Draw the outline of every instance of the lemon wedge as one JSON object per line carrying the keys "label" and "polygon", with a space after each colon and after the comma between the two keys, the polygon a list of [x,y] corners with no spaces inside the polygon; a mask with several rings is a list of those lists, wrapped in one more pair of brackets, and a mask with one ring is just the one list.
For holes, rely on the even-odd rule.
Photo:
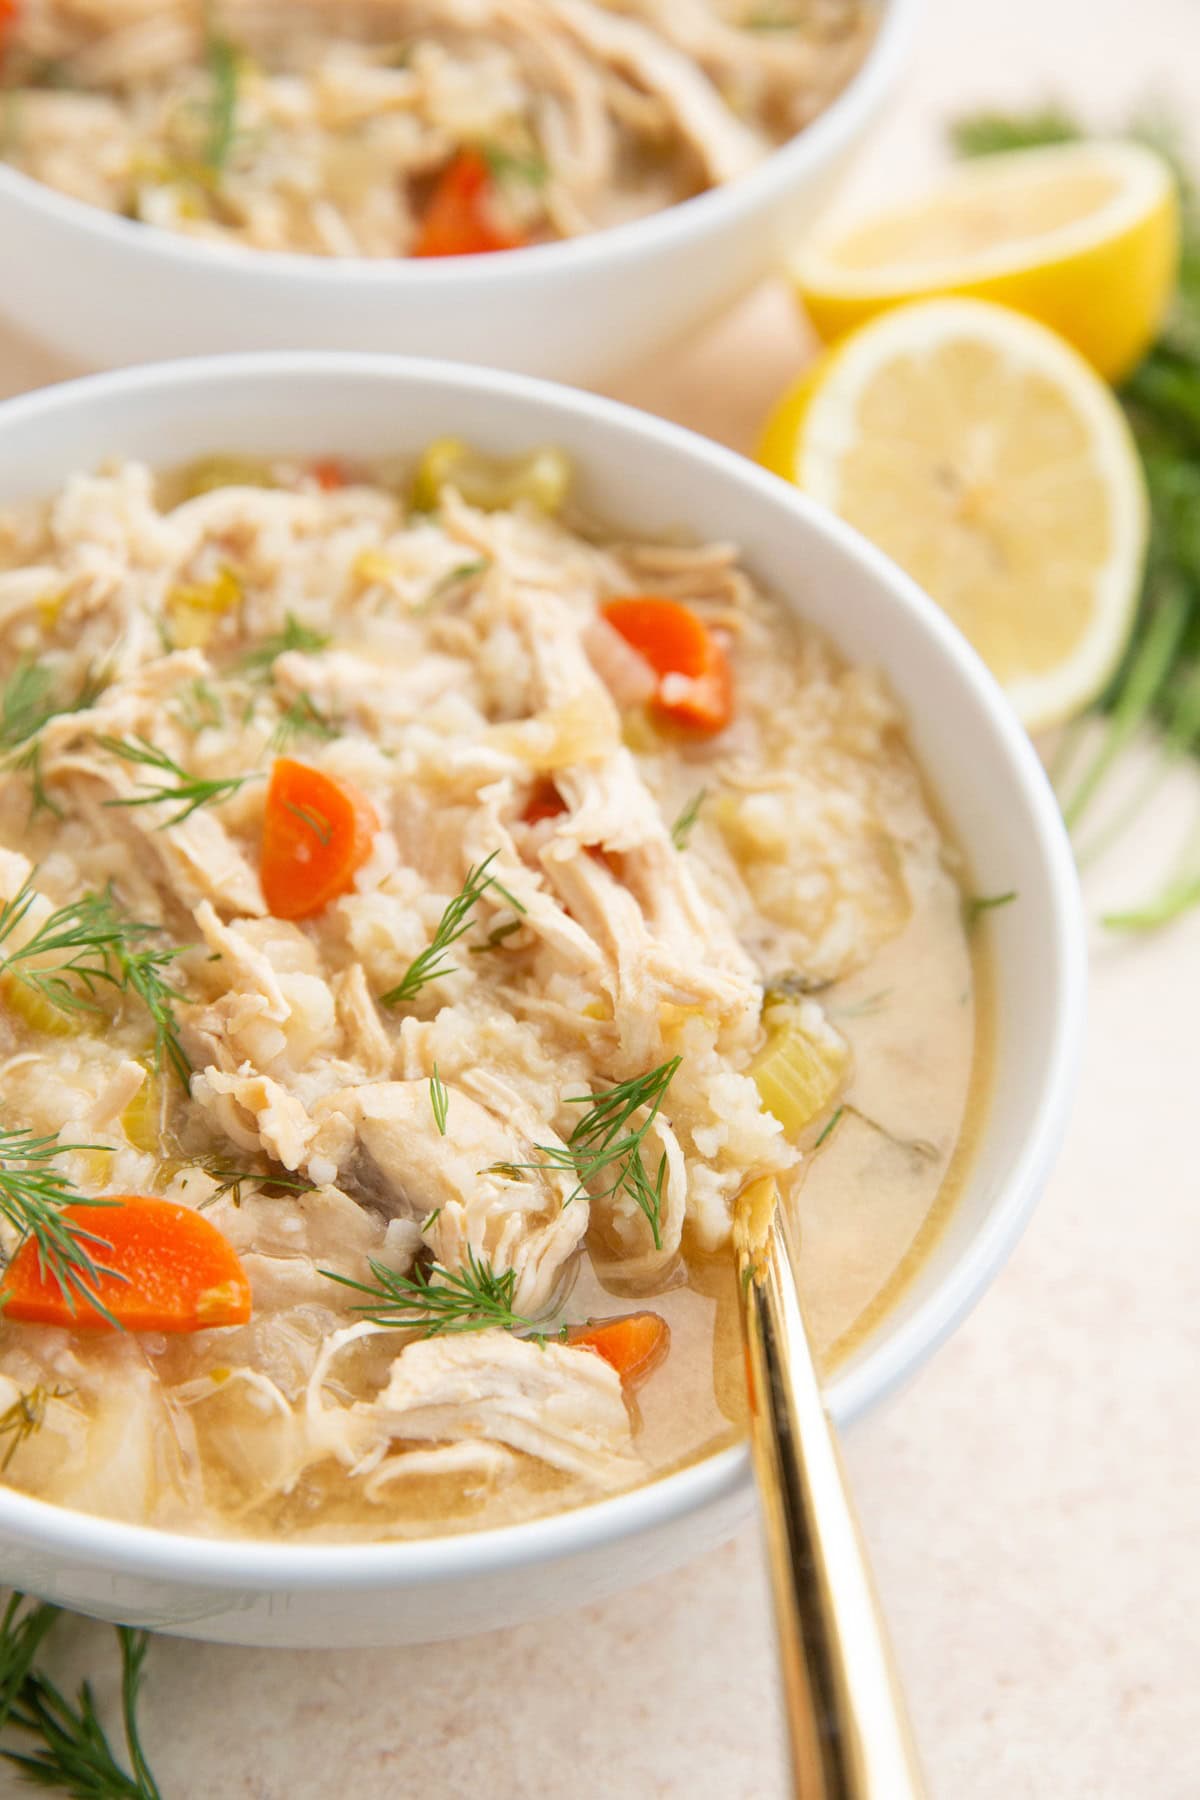
{"label": "lemon wedge", "polygon": [[1129,428],[1110,391],[1069,344],[1026,317],[985,301],[950,299],[915,303],[881,315],[835,346],[779,403],[760,442],[759,460],[853,524],[909,571],[972,641],[1031,730],[1057,723],[1083,709],[1102,690],[1127,642],[1137,604],[1148,517],[1144,480]]}
{"label": "lemon wedge", "polygon": [[903,205],[853,223],[820,227],[792,268],[793,278],[814,327],[825,342],[834,340],[890,306],[913,299],[954,294],[994,300],[1036,318],[1068,339],[1105,378],[1116,381],[1135,365],[1160,327],[1173,289],[1178,256],[1178,204],[1174,180],[1163,158],[1134,143],[1088,141],[999,154],[963,164],[946,174],[936,187]]}

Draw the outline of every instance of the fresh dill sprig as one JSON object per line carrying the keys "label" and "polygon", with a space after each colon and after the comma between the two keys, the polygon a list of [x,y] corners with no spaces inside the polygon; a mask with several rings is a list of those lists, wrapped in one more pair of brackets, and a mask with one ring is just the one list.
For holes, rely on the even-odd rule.
{"label": "fresh dill sprig", "polygon": [[0,750],[9,751],[23,747],[54,717],[90,709],[104,689],[106,679],[103,673],[89,672],[73,695],[66,697],[56,692],[53,676],[44,664],[26,659],[17,665],[0,691]]}
{"label": "fresh dill sprig", "polygon": [[436,1125],[440,1136],[445,1137],[447,1128],[449,1093],[441,1079],[435,1062],[433,1066],[430,1082],[430,1095],[431,1107]]}
{"label": "fresh dill sprig", "polygon": [[613,1171],[608,1186],[593,1198],[608,1198],[622,1191],[639,1207],[650,1225],[655,1249],[662,1249],[661,1215],[667,1172],[667,1157],[662,1154],[652,1179],[642,1159],[643,1145],[682,1059],[677,1056],[653,1069],[599,1093],[566,1097],[565,1104],[588,1107],[572,1131],[565,1147],[537,1145],[545,1166],[573,1170],[579,1184],[564,1204],[592,1190],[590,1184],[606,1172]]}
{"label": "fresh dill sprig", "polygon": [[162,829],[182,823],[202,806],[230,797],[248,781],[257,778],[261,772],[232,777],[210,779],[193,777],[167,753],[143,737],[119,738],[101,736],[96,740],[102,747],[128,763],[154,770],[171,779],[165,782],[143,784],[143,791],[135,795],[109,799],[103,803],[110,807],[128,808],[163,803],[175,804],[178,810],[157,828]]}
{"label": "fresh dill sprig", "polygon": [[243,1186],[252,1185],[268,1190],[277,1190],[281,1193],[301,1194],[314,1191],[316,1185],[306,1178],[281,1175],[273,1171],[229,1168],[215,1161],[198,1164],[218,1184],[213,1193],[202,1203],[202,1207],[209,1207],[228,1194],[236,1207],[241,1205]]}
{"label": "fresh dill sprig", "polygon": [[205,61],[210,83],[210,94],[206,122],[207,127],[203,153],[204,167],[218,177],[227,165],[235,137],[238,90],[239,60],[236,48],[227,38],[210,30],[205,42]]}
{"label": "fresh dill sprig", "polygon": [[196,677],[182,688],[171,706],[188,730],[195,734],[206,728],[222,726],[226,720],[223,699],[204,677]]}
{"label": "fresh dill sprig", "polygon": [[485,940],[479,944],[470,946],[470,955],[482,955],[499,949],[508,938],[522,929],[522,922],[519,918],[503,922],[492,929]]}
{"label": "fresh dill sprig", "polygon": [[104,1209],[113,1202],[81,1196],[54,1166],[54,1159],[62,1152],[93,1149],[98,1146],[59,1143],[55,1137],[37,1136],[25,1129],[0,1127],[0,1214],[23,1239],[32,1239],[36,1247],[40,1270],[55,1280],[73,1312],[79,1300],[85,1300],[115,1324],[111,1314],[98,1298],[97,1285],[101,1274],[112,1274],[92,1253],[109,1248],[102,1234],[103,1218],[98,1219],[95,1233],[64,1212],[64,1207]]}
{"label": "fresh dill sprig", "polygon": [[962,917],[965,928],[969,931],[986,912],[1012,904],[1018,897],[1016,889],[991,895],[964,897],[962,903]]}
{"label": "fresh dill sprig", "polygon": [[89,673],[72,696],[65,698],[56,693],[52,673],[42,664],[29,659],[17,665],[0,691],[0,752],[8,753],[7,766],[29,773],[32,782],[34,811],[44,808],[58,815],[59,809],[46,793],[42,779],[40,733],[52,718],[89,709],[103,690],[105,681],[103,674]]}
{"label": "fresh dill sprig", "polygon": [[306,736],[327,740],[337,737],[338,728],[316,705],[309,693],[301,691],[279,716],[268,742],[268,749],[277,754],[282,753],[296,738]]}
{"label": "fresh dill sprig", "polygon": [[951,145],[958,155],[969,158],[1072,141],[1081,137],[1080,124],[1064,109],[1052,100],[1023,113],[1012,114],[984,111],[955,120],[950,127]]}
{"label": "fresh dill sprig", "polygon": [[381,1004],[390,1006],[410,1001],[430,982],[454,972],[455,966],[447,960],[448,950],[472,927],[475,906],[485,893],[494,888],[516,912],[523,915],[526,909],[489,871],[498,853],[494,850],[482,863],[469,869],[460,890],[447,904],[430,945],[413,960],[399,983],[381,997]]}
{"label": "fresh dill sprig", "polygon": [[0,693],[0,747],[11,749],[24,743],[53,715],[56,709],[50,702],[53,681],[49,670],[38,662],[25,661],[17,665]]}
{"label": "fresh dill sprig", "polygon": [[331,644],[330,636],[306,625],[292,613],[287,612],[283,630],[263,638],[241,657],[239,666],[243,672],[266,674],[279,656],[291,651],[318,652]]}
{"label": "fresh dill sprig", "polygon": [[24,988],[67,1016],[83,1011],[100,1012],[96,996],[100,984],[113,984],[108,958],[122,931],[109,898],[91,893],[52,911],[22,944],[10,947],[11,939],[40,897],[28,877],[16,895],[0,907],[0,967]]}
{"label": "fresh dill sprig", "polygon": [[39,1601],[26,1609],[24,1594],[15,1592],[10,1595],[0,1622],[0,1731],[4,1727],[31,1671],[42,1642],[61,1616],[58,1608]]}
{"label": "fresh dill sprig", "polygon": [[838,1106],[827,1122],[814,1142],[813,1149],[818,1149],[829,1139],[844,1115],[846,1109],[844,1104]]}
{"label": "fresh dill sprig", "polygon": [[158,928],[132,924],[112,951],[116,985],[136,997],[148,1013],[154,1029],[155,1062],[160,1066],[167,1060],[185,1089],[190,1085],[191,1064],[180,1039],[173,1008],[174,1001],[186,998],[183,993],[166,980],[163,971],[186,948],[155,945],[140,940]]}
{"label": "fresh dill sprig", "polygon": [[62,1791],[81,1800],[163,1800],[141,1743],[137,1707],[149,1634],[124,1627],[116,1627],[122,1666],[122,1719],[132,1774],[119,1764],[100,1721],[91,1685],[84,1681],[75,1704],[34,1664],[42,1641],[61,1616],[58,1609],[41,1602],[24,1611],[24,1595],[13,1594],[0,1625],[0,1722],[23,1731],[39,1743],[32,1752],[0,1751],[31,1786]]}
{"label": "fresh dill sprig", "polygon": [[11,937],[38,897],[30,876],[13,899],[0,906],[0,968],[36,996],[65,1015],[102,1011],[98,997],[105,987],[115,993],[130,994],[144,1006],[154,1027],[156,1059],[169,1061],[186,1087],[192,1070],[179,1038],[172,1002],[185,996],[166,979],[164,971],[183,951],[161,943],[162,927],[122,917],[110,889],[101,894],[87,894],[51,912],[22,944],[8,948]]}
{"label": "fresh dill sprig", "polygon": [[146,1656],[150,1646],[150,1634],[143,1630],[135,1630],[127,1626],[116,1626],[122,1662],[122,1714],[123,1726],[133,1774],[146,1800],[161,1800],[160,1792],[147,1760],[141,1740],[138,1706]]}
{"label": "fresh dill sprig", "polygon": [[831,1016],[844,1020],[874,1016],[880,1012],[892,998],[894,990],[890,987],[866,995],[863,999],[841,1006],[830,1006],[829,1011]]}
{"label": "fresh dill sprig", "polygon": [[538,190],[546,185],[550,173],[549,164],[540,149],[533,146],[523,151],[516,151],[497,144],[486,143],[479,147],[492,175],[499,182],[514,182]]}
{"label": "fresh dill sprig", "polygon": [[436,580],[422,606],[426,606],[443,597],[462,584],[489,569],[492,563],[489,558],[481,557],[456,565]]}
{"label": "fresh dill sprig", "polygon": [[24,1442],[38,1431],[44,1421],[46,1409],[50,1400],[66,1398],[73,1390],[63,1386],[48,1387],[39,1383],[21,1393],[0,1415],[0,1437],[8,1440],[0,1465],[0,1474],[7,1472],[16,1452]]}
{"label": "fresh dill sprig", "polygon": [[326,1270],[320,1272],[328,1278],[367,1297],[352,1309],[376,1325],[418,1330],[424,1338],[497,1328],[513,1331],[532,1329],[533,1322],[514,1311],[516,1273],[513,1268],[498,1274],[488,1262],[468,1247],[466,1265],[453,1272],[435,1263],[427,1269],[419,1265],[409,1277],[371,1258],[369,1262],[373,1283],[366,1283]]}
{"label": "fresh dill sprig", "polygon": [[[1163,732],[1163,769],[1180,756],[1200,754],[1200,435],[1200,198],[1172,127],[1158,119],[1133,120],[1126,134],[1160,153],[1173,168],[1180,196],[1181,230],[1179,273],[1173,304],[1161,335],[1117,391],[1141,460],[1150,499],[1150,541],[1139,611],[1122,661],[1094,709],[1108,722],[1072,781],[1061,783],[1060,801],[1067,824],[1076,833],[1125,749],[1144,725],[1156,724]],[[1088,135],[1080,123],[1058,105],[1044,105],[1024,114],[985,114],[957,121],[950,135],[960,154],[974,155],[1079,139]],[[1173,877],[1163,892],[1143,905],[1109,914],[1106,923],[1118,929],[1147,929],[1167,922],[1200,901],[1200,872],[1193,868]]]}
{"label": "fresh dill sprig", "polygon": [[802,21],[794,8],[783,12],[775,5],[774,7],[759,7],[737,22],[742,30],[757,31],[796,31]]}
{"label": "fresh dill sprig", "polygon": [[12,760],[10,766],[15,770],[25,773],[29,776],[31,793],[30,816],[31,820],[44,810],[60,820],[63,816],[63,810],[47,791],[43,778],[42,763],[42,743],[37,736]]}
{"label": "fresh dill sprig", "polygon": [[299,820],[313,835],[322,846],[327,846],[332,839],[333,825],[326,815],[316,810],[285,800],[284,805],[286,810]]}
{"label": "fresh dill sprig", "polygon": [[1140,907],[1103,914],[1102,922],[1111,929],[1141,931],[1153,929],[1172,922],[1200,903],[1200,872],[1177,876],[1168,882],[1155,898]]}
{"label": "fresh dill sprig", "polygon": [[700,812],[707,795],[707,789],[701,788],[694,794],[681,811],[670,828],[670,836],[675,849],[682,852],[686,847],[692,831],[697,823]]}

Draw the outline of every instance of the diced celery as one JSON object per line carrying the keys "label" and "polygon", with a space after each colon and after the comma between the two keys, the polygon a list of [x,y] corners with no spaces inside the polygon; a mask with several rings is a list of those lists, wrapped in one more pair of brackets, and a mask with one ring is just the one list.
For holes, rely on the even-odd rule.
{"label": "diced celery", "polygon": [[622,715],[621,728],[622,740],[626,747],[636,754],[654,754],[664,749],[664,740],[645,708],[638,706],[626,710]]}
{"label": "diced celery", "polygon": [[262,488],[271,488],[277,486],[271,465],[264,459],[231,455],[214,455],[196,460],[183,471],[181,479],[185,497],[193,498],[227,486],[246,486]]}
{"label": "diced celery", "polygon": [[830,1108],[848,1073],[849,1049],[810,1001],[798,1005],[779,1003],[769,1006],[764,1016],[768,1042],[749,1067],[764,1106],[779,1120],[789,1140],[797,1139]]}
{"label": "diced celery", "polygon": [[51,590],[37,598],[36,609],[39,622],[44,630],[52,631],[57,624],[63,607],[68,596],[69,589],[65,587],[57,590]]}
{"label": "diced celery", "polygon": [[177,648],[204,648],[211,638],[217,618],[239,604],[243,596],[242,583],[234,571],[225,565],[211,581],[204,584],[178,584],[171,588],[166,598],[166,610],[172,641]]}
{"label": "diced celery", "polygon": [[380,550],[368,548],[358,553],[353,560],[352,569],[356,578],[366,584],[386,584],[397,574],[397,566],[393,559]]}
{"label": "diced celery", "polygon": [[459,439],[448,438],[435,441],[423,452],[414,477],[411,503],[420,510],[434,510],[442,488],[452,484],[469,504],[485,510],[498,510],[525,500],[549,515],[559,511],[567,498],[572,474],[570,462],[565,453],[554,446],[543,446],[516,458],[495,458],[476,452]]}
{"label": "diced celery", "polygon": [[125,1135],[132,1147],[146,1153],[157,1153],[161,1140],[162,1084],[157,1071],[150,1068],[141,1086],[122,1112],[120,1122]]}
{"label": "diced celery", "polygon": [[78,1017],[57,1008],[40,993],[11,976],[5,976],[0,984],[0,997],[6,1010],[33,1030],[60,1036],[75,1035],[81,1028]]}

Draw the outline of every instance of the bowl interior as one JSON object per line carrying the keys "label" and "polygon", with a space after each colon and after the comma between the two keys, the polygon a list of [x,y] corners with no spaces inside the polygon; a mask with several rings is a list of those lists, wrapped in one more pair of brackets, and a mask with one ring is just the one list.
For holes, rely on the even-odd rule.
{"label": "bowl interior", "polygon": [[[396,358],[284,353],[183,362],[91,378],[0,405],[0,502],[49,492],[71,474],[120,454],[167,466],[215,450],[380,457],[418,450],[432,438],[452,433],[497,454],[554,441],[577,463],[579,499],[592,516],[628,534],[652,533],[734,541],[757,578],[831,635],[849,659],[883,667],[908,717],[913,745],[981,894],[1016,889],[1017,902],[988,917],[994,940],[998,1014],[992,1099],[957,1209],[911,1286],[831,1383],[828,1400],[843,1423],[902,1379],[955,1325],[999,1266],[1027,1218],[1063,1128],[1082,1031],[1084,958],[1076,879],[1055,802],[1028,741],[986,670],[947,619],[891,563],[852,531],[740,457],[670,425],[606,401],[521,377]],[[583,1510],[624,1530],[648,1507],[658,1516],[687,1511],[746,1470],[740,1449],[672,1476],[648,1490]],[[352,1554],[305,1549],[311,1565],[340,1563]],[[127,1527],[103,1527],[115,1539],[161,1536]],[[285,1547],[256,1546],[258,1562],[285,1555]],[[388,1558],[429,1549],[424,1545],[385,1547]],[[202,1560],[221,1559],[221,1545],[205,1545]]]}

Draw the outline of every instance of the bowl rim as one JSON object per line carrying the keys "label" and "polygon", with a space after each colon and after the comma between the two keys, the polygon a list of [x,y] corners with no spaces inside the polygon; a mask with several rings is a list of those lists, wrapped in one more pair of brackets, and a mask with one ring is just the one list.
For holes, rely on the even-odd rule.
{"label": "bowl rim", "polygon": [[752,212],[788,190],[802,177],[825,166],[855,138],[889,92],[907,54],[921,0],[874,0],[882,15],[865,57],[842,89],[812,121],[741,176],[644,217],[571,238],[509,251],[435,259],[412,258],[322,257],[310,252],[266,251],[249,246],[209,242],[113,214],[52,187],[0,160],[0,195],[116,250],[159,258],[184,270],[202,270],[234,278],[275,277],[335,291],[347,280],[375,288],[412,283],[417,293],[461,284],[472,287],[519,283],[527,270],[531,278],[584,275],[601,263],[629,263],[644,253],[671,255],[685,240],[719,233],[743,213]]}
{"label": "bowl rim", "polygon": [[[370,352],[268,351],[187,358],[90,375],[0,401],[0,448],[19,441],[22,427],[92,405],[150,393],[169,403],[266,377],[289,387],[361,379],[398,386],[420,383],[534,407],[548,415],[595,421],[677,461],[692,462],[789,516],[798,531],[825,538],[866,572],[933,639],[996,736],[1026,799],[1051,898],[1046,925],[1056,985],[1046,1076],[1033,1117],[990,1215],[936,1288],[878,1347],[864,1350],[825,1392],[834,1421],[843,1426],[905,1381],[959,1324],[1003,1265],[1023,1230],[1065,1130],[1083,1045],[1087,960],[1081,896],[1072,853],[1053,792],[1032,744],[982,661],[937,605],[879,549],[830,512],[739,453],[673,423],[613,400],[544,379],[439,360]],[[166,1578],[193,1587],[261,1592],[417,1586],[605,1550],[620,1540],[661,1529],[751,1489],[748,1449],[741,1442],[651,1480],[637,1489],[520,1523],[425,1539],[325,1545],[278,1543],[267,1539],[202,1537],[93,1516],[0,1486],[0,1538],[115,1574]]]}

